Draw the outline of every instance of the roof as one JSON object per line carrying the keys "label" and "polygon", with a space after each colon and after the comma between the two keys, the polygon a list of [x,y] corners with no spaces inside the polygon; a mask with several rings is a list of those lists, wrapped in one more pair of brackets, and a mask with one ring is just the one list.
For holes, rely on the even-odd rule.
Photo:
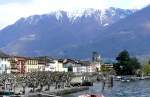
{"label": "roof", "polygon": [[40,56],[38,57],[33,57],[35,58],[39,61],[49,62],[47,63],[52,62],[53,62],[54,59],[47,56]]}
{"label": "roof", "polygon": [[21,56],[12,55],[12,56],[9,57],[16,58],[24,58],[25,59],[27,57]]}
{"label": "roof", "polygon": [[68,63],[78,64],[78,60],[72,59],[66,58],[68,59],[59,59],[59,62],[61,62],[65,64]]}
{"label": "roof", "polygon": [[79,63],[82,65],[87,66],[91,65],[91,62],[89,61],[80,61]]}
{"label": "roof", "polygon": [[6,58],[11,57],[9,55],[1,51],[0,52],[0,58]]}

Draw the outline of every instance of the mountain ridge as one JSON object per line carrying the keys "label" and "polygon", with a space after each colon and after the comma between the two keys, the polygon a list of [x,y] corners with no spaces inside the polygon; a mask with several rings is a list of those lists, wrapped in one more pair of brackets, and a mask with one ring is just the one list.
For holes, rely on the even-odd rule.
{"label": "mountain ridge", "polygon": [[62,11],[58,14],[54,13],[52,14],[38,15],[31,16],[27,18],[22,18],[15,23],[15,24],[7,26],[7,27],[0,31],[0,40],[1,38],[0,45],[1,43],[0,48],[6,52],[13,54],[30,55],[49,55],[68,56],[67,51],[65,51],[69,48],[73,47],[73,48],[83,44],[92,43],[94,42],[98,34],[98,36],[102,36],[105,34],[101,32],[103,31],[103,29],[107,28],[108,25],[111,25],[120,20],[134,13],[134,11],[112,8],[108,9],[110,10],[104,10],[107,12],[103,12],[103,16],[102,17],[101,11],[97,11],[97,10],[92,12],[92,9],[90,9],[91,12],[88,11],[84,13],[87,13],[81,16],[77,17],[75,17],[76,19],[72,22],[69,17],[68,18],[67,12]]}
{"label": "mountain ridge", "polygon": [[[139,11],[138,11],[131,15],[125,18],[120,20],[114,24],[107,27],[107,29],[103,30],[103,33],[105,33],[102,38],[97,37],[95,42],[91,44],[88,44],[82,47],[84,50],[82,51],[90,50],[86,48],[94,48],[94,50],[99,52],[103,55],[108,57],[113,57],[117,56],[118,52],[125,49],[129,51],[132,55],[139,56],[150,55],[149,43],[150,43],[149,39],[150,37],[150,15],[147,13],[150,13],[150,6],[147,6],[147,7]],[[79,48],[74,49],[77,50],[76,52],[80,51],[77,49]]]}

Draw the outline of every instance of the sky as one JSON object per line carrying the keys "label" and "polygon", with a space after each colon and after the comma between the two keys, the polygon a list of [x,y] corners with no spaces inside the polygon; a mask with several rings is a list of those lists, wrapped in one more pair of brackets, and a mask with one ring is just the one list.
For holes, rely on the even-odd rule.
{"label": "sky", "polygon": [[52,12],[50,11],[62,10],[69,11],[77,9],[79,10],[80,9],[90,8],[99,9],[103,9],[111,7],[114,7],[126,9],[140,9],[150,4],[150,0],[0,0],[0,30],[8,25],[12,24],[20,18],[22,17],[26,17],[37,14],[44,14]]}

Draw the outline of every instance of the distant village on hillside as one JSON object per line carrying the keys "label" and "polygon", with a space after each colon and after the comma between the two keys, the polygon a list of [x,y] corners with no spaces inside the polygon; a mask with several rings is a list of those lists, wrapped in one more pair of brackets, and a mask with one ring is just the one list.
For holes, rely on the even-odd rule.
{"label": "distant village on hillside", "polygon": [[1,54],[0,52],[0,72],[1,74],[5,73],[20,74],[24,74],[30,72],[43,71],[60,72],[68,72],[79,73],[96,72],[101,70],[101,67],[102,65],[107,67],[110,68],[114,66],[111,64],[103,64],[100,56],[97,52],[93,52],[91,60],[82,60],[67,58],[54,58],[46,56],[28,57],[18,56],[8,55],[2,52]]}

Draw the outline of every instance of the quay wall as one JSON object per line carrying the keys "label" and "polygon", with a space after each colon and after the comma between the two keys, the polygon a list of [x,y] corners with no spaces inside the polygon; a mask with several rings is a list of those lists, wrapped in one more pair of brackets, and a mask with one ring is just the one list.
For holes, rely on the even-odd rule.
{"label": "quay wall", "polygon": [[52,92],[54,93],[52,94],[59,96],[69,94],[78,92],[82,91],[87,90],[90,88],[86,86],[82,86],[84,87],[76,87],[65,89],[60,90]]}

